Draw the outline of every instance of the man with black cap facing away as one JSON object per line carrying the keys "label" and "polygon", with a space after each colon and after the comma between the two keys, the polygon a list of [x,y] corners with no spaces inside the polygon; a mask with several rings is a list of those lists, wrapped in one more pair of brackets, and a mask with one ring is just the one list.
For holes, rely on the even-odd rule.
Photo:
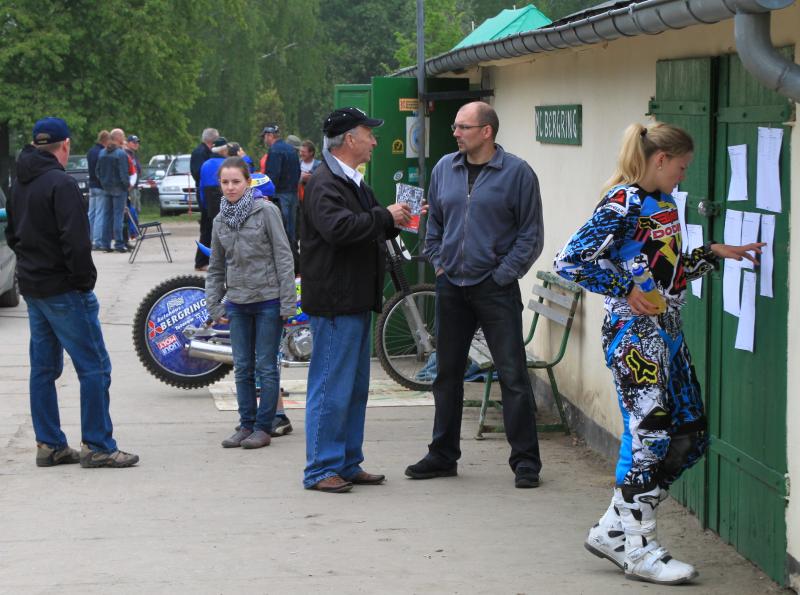
{"label": "man with black cap facing away", "polygon": [[322,125],[326,143],[323,162],[308,182],[301,211],[301,259],[303,275],[303,309],[310,317],[313,336],[313,351],[308,376],[306,419],[306,465],[303,482],[305,488],[329,492],[347,492],[355,484],[376,485],[384,482],[385,476],[367,473],[361,468],[365,415],[369,385],[370,311],[381,311],[384,274],[384,240],[398,235],[398,227],[410,221],[410,210],[407,205],[392,204],[387,208],[381,207],[357,170],[360,165],[369,161],[376,142],[371,130],[383,124],[382,120],[369,118],[364,112],[352,107],[334,110]]}
{"label": "man with black cap facing away", "polygon": [[[109,411],[109,388],[111,380],[111,362],[105,347],[98,316],[99,306],[93,291],[96,279],[96,270],[92,260],[88,221],[77,182],[63,171],[70,153],[70,132],[62,118],[40,119],[33,128],[33,143],[23,148],[17,160],[17,176],[8,205],[8,226],[6,232],[9,246],[16,252],[19,286],[28,308],[30,331],[30,379],[29,386],[32,422],[37,442],[36,464],[41,467],[80,462],[82,467],[130,467],[138,462],[139,456],[117,450]],[[64,349],[72,359],[80,384],[81,427],[82,449],[80,453],[70,447],[61,429],[55,383],[62,373]]]}

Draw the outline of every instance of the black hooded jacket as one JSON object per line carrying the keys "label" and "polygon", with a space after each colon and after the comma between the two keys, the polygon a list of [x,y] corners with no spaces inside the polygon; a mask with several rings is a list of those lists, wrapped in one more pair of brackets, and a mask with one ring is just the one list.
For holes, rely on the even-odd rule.
{"label": "black hooded jacket", "polygon": [[10,200],[7,206],[8,224],[6,231],[7,241],[17,256],[17,270],[20,292],[25,296],[40,298],[61,294],[72,290],[89,291],[94,288],[97,274],[92,260],[88,219],[77,182],[66,173],[53,154],[28,145],[20,153],[16,164],[17,179],[12,187]]}
{"label": "black hooded jacket", "polygon": [[394,227],[392,214],[377,202],[371,189],[364,184],[359,188],[345,174],[334,158],[325,150],[324,160],[309,180],[302,205],[301,236],[302,310],[311,315],[330,317],[381,310],[385,263],[385,239],[396,237],[400,231]]}

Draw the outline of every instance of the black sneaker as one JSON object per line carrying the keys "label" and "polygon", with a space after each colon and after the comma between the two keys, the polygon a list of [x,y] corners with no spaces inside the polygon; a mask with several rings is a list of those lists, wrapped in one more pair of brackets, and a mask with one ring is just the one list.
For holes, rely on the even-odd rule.
{"label": "black sneaker", "polygon": [[535,488],[539,486],[539,477],[538,473],[527,467],[517,467],[515,470],[515,487],[524,489],[531,488]]}
{"label": "black sneaker", "polygon": [[292,432],[293,428],[290,421],[287,416],[283,415],[276,415],[274,419],[273,425],[271,431],[271,437],[278,437],[286,435]]}
{"label": "black sneaker", "polygon": [[450,467],[442,467],[437,465],[428,459],[424,458],[417,463],[409,466],[405,469],[405,475],[412,479],[429,479],[439,477],[451,477],[457,475],[457,464],[454,464]]}

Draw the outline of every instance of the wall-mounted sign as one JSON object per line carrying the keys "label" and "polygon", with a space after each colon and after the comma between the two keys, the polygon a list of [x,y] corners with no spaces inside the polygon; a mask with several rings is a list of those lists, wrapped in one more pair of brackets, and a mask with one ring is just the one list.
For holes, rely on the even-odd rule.
{"label": "wall-mounted sign", "polygon": [[[421,138],[421,131],[419,117],[406,117],[406,158],[417,158],[420,152]],[[430,156],[430,137],[429,133],[425,135],[425,154],[426,158]],[[425,122],[426,130],[430,131],[430,118],[426,117]]]}
{"label": "wall-mounted sign", "polygon": [[542,143],[555,144],[582,145],[582,105],[547,105],[545,106],[535,106],[535,124],[536,140]]}
{"label": "wall-mounted sign", "polygon": [[399,98],[399,111],[418,111],[419,102],[417,98]]}
{"label": "wall-mounted sign", "polygon": [[402,139],[395,139],[392,143],[392,154],[398,154],[402,155],[405,151],[405,147],[404,143]]}

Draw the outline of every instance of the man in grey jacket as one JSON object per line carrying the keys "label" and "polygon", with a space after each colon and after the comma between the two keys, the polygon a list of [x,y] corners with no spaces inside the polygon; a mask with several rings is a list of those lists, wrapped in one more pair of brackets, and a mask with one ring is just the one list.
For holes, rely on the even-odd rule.
{"label": "man in grey jacket", "polygon": [[470,344],[477,327],[482,329],[497,368],[501,386],[505,429],[511,448],[510,465],[515,474],[515,485],[519,488],[537,488],[541,466],[535,416],[535,404],[526,362],[522,331],[522,305],[518,281],[530,268],[543,249],[543,230],[541,202],[537,177],[529,165],[494,142],[500,122],[493,108],[484,102],[472,102],[460,108],[452,127],[459,151],[442,157],[432,172],[428,197],[429,209],[425,253],[436,270],[437,312],[437,351],[438,373],[433,385],[435,408],[433,439],[424,458],[406,469],[406,475],[414,480],[457,475],[463,400],[463,379]]}

